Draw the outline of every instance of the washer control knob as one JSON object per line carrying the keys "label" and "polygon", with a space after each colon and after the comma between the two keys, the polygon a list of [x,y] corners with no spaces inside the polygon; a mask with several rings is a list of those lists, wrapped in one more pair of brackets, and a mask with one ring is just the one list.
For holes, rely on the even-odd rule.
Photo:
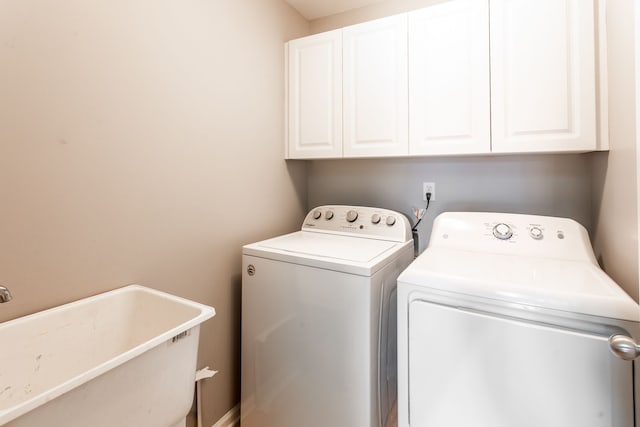
{"label": "washer control knob", "polygon": [[388,216],[386,219],[386,224],[389,226],[393,226],[396,222],[396,218],[393,216]]}
{"label": "washer control knob", "polygon": [[381,220],[381,216],[378,214],[373,214],[371,218],[371,222],[374,224],[379,224]]}
{"label": "washer control knob", "polygon": [[535,227],[535,226],[530,228],[529,233],[532,238],[536,240],[541,240],[543,237],[543,232],[539,227]]}
{"label": "washer control knob", "polygon": [[349,210],[347,213],[346,217],[347,221],[351,223],[355,222],[358,218],[358,214],[357,211],[353,210]]}
{"label": "washer control knob", "polygon": [[319,210],[315,210],[313,213],[313,219],[317,220],[321,218],[322,214],[323,213]]}
{"label": "washer control knob", "polygon": [[501,240],[507,240],[511,238],[513,234],[513,232],[510,226],[504,223],[497,223],[493,228],[493,233],[495,237]]}
{"label": "washer control knob", "polygon": [[334,216],[334,215],[333,211],[329,210],[325,212],[325,219],[327,220],[331,220]]}

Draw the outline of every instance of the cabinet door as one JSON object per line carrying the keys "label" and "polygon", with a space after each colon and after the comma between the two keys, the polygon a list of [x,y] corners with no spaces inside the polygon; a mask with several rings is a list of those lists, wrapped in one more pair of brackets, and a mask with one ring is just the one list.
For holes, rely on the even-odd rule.
{"label": "cabinet door", "polygon": [[342,48],[341,31],[337,30],[295,40],[288,42],[288,158],[309,158],[342,157]]}
{"label": "cabinet door", "polygon": [[409,151],[411,155],[476,153],[488,153],[490,149],[490,91],[489,68],[489,0],[458,0],[409,13]]}
{"label": "cabinet door", "polygon": [[490,22],[492,120],[492,152],[583,151],[596,149],[594,41],[594,3],[588,0],[491,0]]}
{"label": "cabinet door", "polygon": [[398,15],[353,26],[343,29],[343,55],[344,73],[343,84],[344,106],[344,157],[364,157],[408,155],[408,102],[407,51],[407,15]]}

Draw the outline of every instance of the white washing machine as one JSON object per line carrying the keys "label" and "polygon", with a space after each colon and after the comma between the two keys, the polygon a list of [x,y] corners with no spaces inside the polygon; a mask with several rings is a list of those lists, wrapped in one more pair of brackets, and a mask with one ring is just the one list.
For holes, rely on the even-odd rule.
{"label": "white washing machine", "polygon": [[640,378],[633,362],[620,359],[610,351],[608,339],[617,333],[639,338],[639,306],[598,267],[585,229],[572,219],[496,213],[443,213],[435,220],[429,247],[398,278],[399,427],[634,427],[634,386]]}
{"label": "white washing machine", "polygon": [[243,427],[377,427],[383,423],[397,392],[396,335],[396,278],[413,259],[413,246],[409,222],[402,214],[384,209],[342,206],[322,206],[309,211],[300,231],[243,247],[241,423]]}

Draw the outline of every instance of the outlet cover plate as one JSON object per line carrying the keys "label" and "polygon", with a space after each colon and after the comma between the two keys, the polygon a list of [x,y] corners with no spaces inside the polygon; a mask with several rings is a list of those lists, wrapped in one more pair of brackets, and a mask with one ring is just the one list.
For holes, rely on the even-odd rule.
{"label": "outlet cover plate", "polygon": [[422,193],[423,201],[426,201],[426,193],[430,192],[431,193],[431,197],[430,202],[435,201],[436,196],[435,191],[435,182],[423,182],[423,191]]}

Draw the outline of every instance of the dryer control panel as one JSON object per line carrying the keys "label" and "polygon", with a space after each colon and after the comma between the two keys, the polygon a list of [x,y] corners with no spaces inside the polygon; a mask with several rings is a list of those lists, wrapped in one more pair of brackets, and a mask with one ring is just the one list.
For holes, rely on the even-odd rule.
{"label": "dryer control panel", "polygon": [[440,215],[434,221],[429,247],[444,247],[461,250],[518,255],[549,257],[568,260],[576,260],[596,262],[586,229],[574,220],[566,218],[518,214],[473,212],[448,212]]}
{"label": "dryer control panel", "polygon": [[359,236],[401,242],[412,241],[411,227],[408,219],[403,214],[386,209],[370,207],[338,205],[327,205],[314,208],[307,214],[302,226],[302,231],[308,231]]}

